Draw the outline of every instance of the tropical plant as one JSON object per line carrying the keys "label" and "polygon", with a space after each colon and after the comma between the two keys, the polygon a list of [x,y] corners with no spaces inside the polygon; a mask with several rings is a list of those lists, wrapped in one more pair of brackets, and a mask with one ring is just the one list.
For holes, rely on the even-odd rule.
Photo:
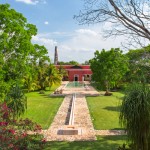
{"label": "tropical plant", "polygon": [[25,76],[24,79],[24,85],[26,89],[27,87],[28,92],[33,91],[37,88],[37,84],[35,80],[34,81],[31,74],[29,74]]}
{"label": "tropical plant", "polygon": [[59,72],[54,65],[50,64],[47,71],[47,75],[46,80],[48,84],[49,88],[51,88],[55,83],[57,85],[58,83],[58,86],[61,82],[63,76],[60,74],[59,73]]}
{"label": "tropical plant", "polygon": [[150,148],[150,87],[146,85],[142,84],[132,84],[134,85],[130,85],[130,86],[126,92],[124,99],[123,99],[121,108],[120,113],[120,121],[124,126],[127,131],[127,134],[129,139],[133,145],[134,146],[134,150],[149,150]]}
{"label": "tropical plant", "polygon": [[21,88],[18,84],[14,84],[14,86],[13,84],[10,90],[6,96],[5,100],[4,100],[9,108],[12,109],[13,113],[13,117],[14,119],[19,117],[20,115],[24,113],[27,108],[27,98],[24,94]]}
{"label": "tropical plant", "polygon": [[62,65],[60,65],[58,69],[59,73],[62,77],[62,80],[67,80],[68,78],[68,74],[66,70],[64,69]]}

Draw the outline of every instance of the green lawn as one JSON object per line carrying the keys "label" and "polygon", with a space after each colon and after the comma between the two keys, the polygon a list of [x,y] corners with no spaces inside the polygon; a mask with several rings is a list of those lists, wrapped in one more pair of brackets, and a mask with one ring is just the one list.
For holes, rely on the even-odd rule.
{"label": "green lawn", "polygon": [[[118,118],[119,114],[118,108],[121,101],[116,97],[121,97],[124,95],[118,92],[116,92],[111,96],[87,97],[87,100],[91,115],[94,120],[93,121],[95,129],[119,129],[120,127],[118,122],[119,122]],[[26,94],[28,98],[28,106],[27,111],[23,117],[25,118],[29,118],[38,123],[45,129],[46,129],[50,126],[57,111],[62,102],[63,98],[64,97],[59,97],[53,98],[48,95],[57,87],[52,87],[51,91],[46,91],[45,94],[39,94],[39,92],[34,92],[28,93]],[[123,144],[124,143],[125,143],[126,136],[98,136],[97,139],[99,140],[90,142],[86,141],[64,142],[47,142],[44,149],[47,150],[100,150],[117,150],[118,146]]]}
{"label": "green lawn", "polygon": [[96,141],[83,141],[67,142],[48,142],[45,147],[45,150],[117,150],[117,148],[123,144],[124,142],[125,144],[126,136],[97,136],[98,140]]}
{"label": "green lawn", "polygon": [[121,101],[119,98],[123,97],[123,94],[118,92],[114,92],[113,95],[114,96],[107,96],[91,97],[87,97],[87,101],[89,108],[92,120],[93,120],[94,128],[99,130],[100,129],[121,129],[121,126],[119,124],[119,108]]}
{"label": "green lawn", "polygon": [[56,86],[52,88],[51,91],[46,91],[45,94],[39,94],[39,92],[31,92],[26,94],[27,98],[27,109],[26,113],[21,117],[25,118],[29,118],[41,125],[43,129],[47,129],[50,125],[52,122],[54,117],[57,112],[58,109],[62,102],[63,98],[64,97],[57,97],[55,98],[49,97],[50,93],[56,88]]}

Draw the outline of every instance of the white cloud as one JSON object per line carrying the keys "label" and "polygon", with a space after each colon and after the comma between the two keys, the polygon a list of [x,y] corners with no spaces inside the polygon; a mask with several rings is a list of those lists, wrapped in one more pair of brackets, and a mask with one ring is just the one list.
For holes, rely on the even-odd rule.
{"label": "white cloud", "polygon": [[98,34],[98,33],[92,30],[88,29],[79,29],[75,31],[78,32],[76,33],[88,35],[97,36]]}
{"label": "white cloud", "polygon": [[36,5],[37,4],[40,2],[44,4],[46,4],[46,0],[16,0],[16,2],[22,2],[26,4]]}
{"label": "white cloud", "polygon": [[56,32],[44,33],[38,34],[38,35],[33,37],[32,40],[35,43],[39,43],[37,44],[43,45],[48,49],[51,60],[53,61],[54,57],[54,49],[56,45],[58,48],[58,53],[59,61],[69,61],[73,60],[77,61],[81,63],[94,57],[94,53],[96,50],[100,50],[104,49],[108,50],[112,48],[120,47],[120,43],[124,40],[123,38],[111,39],[104,40],[98,29],[95,28],[91,29],[86,29],[82,28],[84,29],[79,29],[72,32]]}
{"label": "white cloud", "polygon": [[42,45],[51,46],[53,46],[57,44],[57,42],[55,40],[51,39],[43,38],[37,35],[38,36],[34,36],[33,35],[32,40],[34,43],[38,43]]}
{"label": "white cloud", "polygon": [[47,21],[45,21],[44,24],[47,25],[50,23]]}

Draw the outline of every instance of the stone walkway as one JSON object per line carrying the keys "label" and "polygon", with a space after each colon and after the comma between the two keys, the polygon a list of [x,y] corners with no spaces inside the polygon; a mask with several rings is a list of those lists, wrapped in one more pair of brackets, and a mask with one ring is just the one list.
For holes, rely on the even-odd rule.
{"label": "stone walkway", "polygon": [[89,112],[85,97],[84,95],[77,94],[75,104],[74,124],[76,128],[80,129],[80,131],[81,131],[79,135],[58,135],[58,129],[64,129],[68,121],[68,115],[67,117],[68,112],[69,104],[70,106],[71,95],[67,95],[64,99],[64,100],[57,113],[55,117],[53,122],[48,130],[44,132],[44,135],[47,141],[76,141],[83,140],[81,141],[87,140],[91,140],[89,141],[96,140],[95,132],[93,126]]}
{"label": "stone walkway", "polygon": [[[65,97],[53,121],[53,122],[48,130],[43,130],[42,132],[47,141],[85,141],[85,140],[89,141],[96,140],[96,135],[122,135],[126,134],[124,130],[94,130],[89,111],[85,97],[86,96],[97,96],[99,95],[99,91],[98,93],[87,81],[87,86],[83,88],[65,88],[65,86],[67,83],[68,82],[63,82],[63,83],[59,88],[59,89],[63,89],[63,94],[61,95],[57,95],[53,94],[50,96],[62,96],[64,95]],[[77,135],[60,135],[58,131],[64,129],[66,129],[67,126],[68,128],[70,110],[70,106],[72,101],[71,99],[74,92],[78,93],[77,94],[75,104],[74,123],[73,128],[74,126],[77,130],[78,128],[79,134]]]}

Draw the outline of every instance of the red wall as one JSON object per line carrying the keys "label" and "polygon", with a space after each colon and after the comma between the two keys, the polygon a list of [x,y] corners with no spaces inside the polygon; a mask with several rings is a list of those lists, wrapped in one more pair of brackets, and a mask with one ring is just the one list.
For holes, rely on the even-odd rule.
{"label": "red wall", "polygon": [[[74,76],[77,75],[78,77],[78,81],[82,81],[82,77],[85,75],[90,75],[91,77],[92,73],[92,72],[90,68],[90,65],[79,65],[79,68],[75,69],[77,68],[70,68],[74,66],[75,65],[62,65],[62,66],[68,73],[68,80],[70,81],[74,81]],[[54,65],[58,68],[61,66],[59,65]]]}

